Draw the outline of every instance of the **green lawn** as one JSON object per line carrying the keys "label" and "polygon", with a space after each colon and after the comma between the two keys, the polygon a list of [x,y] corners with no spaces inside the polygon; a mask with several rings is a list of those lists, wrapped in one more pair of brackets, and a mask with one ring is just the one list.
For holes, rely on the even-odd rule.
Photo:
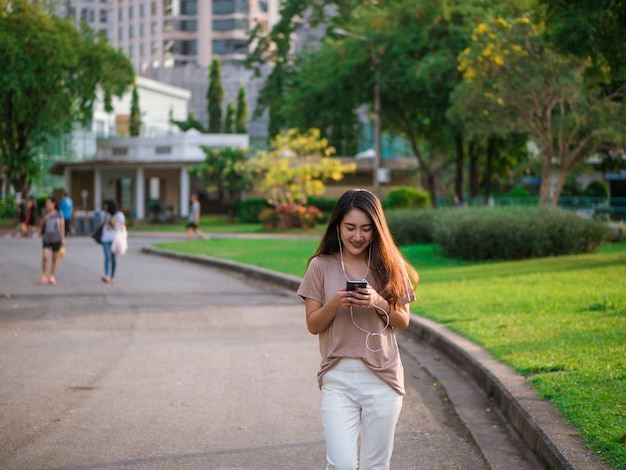
{"label": "green lawn", "polygon": [[[447,258],[433,245],[406,246],[402,251],[420,272],[419,300],[412,305],[415,313],[435,320],[485,348],[497,358],[528,378],[542,396],[552,401],[567,421],[577,428],[588,446],[615,469],[626,469],[626,444],[620,440],[626,433],[626,242],[606,245],[599,253],[511,262],[464,262]],[[155,244],[160,247],[230,259],[298,276],[303,276],[307,261],[317,246],[317,240],[215,240]]]}

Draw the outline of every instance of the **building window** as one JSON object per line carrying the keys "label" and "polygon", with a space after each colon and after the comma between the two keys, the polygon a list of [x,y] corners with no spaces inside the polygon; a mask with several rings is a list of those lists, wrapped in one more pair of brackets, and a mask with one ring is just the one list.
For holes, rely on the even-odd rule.
{"label": "building window", "polygon": [[157,146],[155,150],[155,153],[158,155],[168,155],[172,153],[172,147],[170,146]]}
{"label": "building window", "polygon": [[236,30],[249,31],[249,24],[247,20],[239,19],[227,19],[223,20],[213,20],[213,31],[227,31]]}
{"label": "building window", "polygon": [[184,15],[197,15],[197,0],[183,0],[181,3],[181,14]]}
{"label": "building window", "polygon": [[130,58],[134,58],[135,54],[135,46],[134,44],[130,44],[129,49],[129,54]]}
{"label": "building window", "polygon": [[142,38],[146,36],[147,28],[145,23],[142,23],[140,26],[140,35]]}
{"label": "building window", "polygon": [[119,21],[123,21],[125,16],[124,13],[124,8],[120,8],[118,12],[118,19]]}
{"label": "building window", "polygon": [[146,44],[142,42],[140,45],[140,57],[146,57]]}
{"label": "building window", "polygon": [[267,0],[259,0],[259,7],[261,11],[267,13],[268,11],[268,4]]}
{"label": "building window", "polygon": [[122,27],[120,27],[118,31],[118,38],[119,40],[123,40],[124,38],[124,28]]}
{"label": "building window", "polygon": [[128,154],[128,148],[124,147],[114,147],[112,150],[112,155],[115,156],[127,156]]}
{"label": "building window", "polygon": [[248,44],[246,40],[239,40],[230,39],[226,40],[214,40],[212,43],[213,49],[213,53],[218,55],[241,54],[247,54],[248,50]]}
{"label": "building window", "polygon": [[197,40],[178,40],[176,41],[168,41],[166,47],[164,44],[164,49],[169,53],[179,55],[197,55]]}
{"label": "building window", "polygon": [[140,6],[140,17],[144,18],[146,15],[146,6],[143,2]]}
{"label": "building window", "polygon": [[135,36],[135,25],[130,25],[129,28],[129,38],[134,38]]}
{"label": "building window", "polygon": [[151,25],[151,33],[153,36],[157,34],[158,28],[157,29],[157,24],[156,22],[152,22]]}
{"label": "building window", "polygon": [[249,7],[248,0],[213,0],[213,14],[219,15],[222,14],[242,13],[246,14],[249,13]]}
{"label": "building window", "polygon": [[132,5],[130,6],[129,7],[129,19],[134,19],[135,17],[135,7],[136,6]]}
{"label": "building window", "polygon": [[158,11],[158,7],[157,2],[152,2],[151,5],[151,13],[152,15],[156,15]]}

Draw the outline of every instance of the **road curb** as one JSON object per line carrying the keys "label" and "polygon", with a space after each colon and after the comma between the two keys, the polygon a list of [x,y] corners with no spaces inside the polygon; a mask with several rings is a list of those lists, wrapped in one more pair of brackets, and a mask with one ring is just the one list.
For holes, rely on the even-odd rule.
{"label": "road curb", "polygon": [[[416,339],[430,345],[442,353],[464,372],[493,403],[505,419],[515,430],[531,451],[548,469],[561,470],[607,470],[611,468],[599,462],[592,452],[585,448],[575,429],[566,424],[550,403],[539,398],[535,390],[529,385],[524,377],[517,374],[509,367],[497,361],[482,348],[445,328],[444,326],[422,317],[413,314],[407,331]],[[144,245],[142,252],[242,273],[255,279],[272,282],[294,291],[300,286],[301,278],[245,264],[207,256],[186,254]]]}

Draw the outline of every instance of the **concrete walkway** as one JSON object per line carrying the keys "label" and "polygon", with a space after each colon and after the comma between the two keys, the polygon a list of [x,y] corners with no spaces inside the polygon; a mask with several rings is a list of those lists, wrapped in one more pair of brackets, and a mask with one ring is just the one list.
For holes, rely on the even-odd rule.
{"label": "concrete walkway", "polygon": [[[66,258],[60,262],[57,286],[37,286],[41,250],[39,240],[0,239],[0,469],[322,469],[324,464],[324,446],[320,420],[319,397],[315,376],[319,361],[316,338],[305,331],[302,303],[293,292],[294,279],[233,264],[197,258],[172,260],[141,254],[141,248],[155,240],[155,235],[131,235],[129,252],[120,258],[117,285],[101,283],[102,249],[88,238],[69,239]],[[408,390],[397,434],[392,469],[468,469],[601,468],[571,435],[567,447],[558,440],[571,429],[553,425],[555,412],[519,421],[536,425],[543,443],[549,443],[558,465],[539,462],[500,416],[501,394],[508,386],[508,378],[491,388],[492,401],[466,376],[466,371],[487,369],[499,382],[505,370],[474,347],[421,320],[400,336]],[[480,366],[470,366],[459,356],[453,362],[432,345],[452,354],[460,344]],[[513,389],[510,407],[533,398]],[[444,344],[450,337],[456,346]],[[211,270],[199,263],[212,263]]]}

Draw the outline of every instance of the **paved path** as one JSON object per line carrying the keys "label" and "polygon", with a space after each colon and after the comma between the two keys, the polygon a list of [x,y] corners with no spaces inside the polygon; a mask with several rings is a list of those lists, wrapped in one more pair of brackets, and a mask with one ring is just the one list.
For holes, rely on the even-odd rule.
{"label": "paved path", "polygon": [[[69,239],[66,258],[60,262],[56,286],[39,286],[40,240],[0,239],[0,469],[35,469],[78,470],[115,469],[323,469],[324,449],[316,376],[319,360],[316,338],[305,331],[302,303],[292,291],[219,270],[141,254],[140,248],[146,241],[134,235],[127,254],[120,258],[117,285],[101,283],[102,249],[88,238]],[[479,398],[474,410],[476,418],[492,428],[492,441],[498,443],[499,461],[488,463],[437,381],[425,372],[419,357],[442,363],[436,353],[405,337],[402,341],[408,391],[397,432],[392,470],[425,469],[531,469],[540,467],[509,439],[505,425],[490,421],[495,414]]]}

